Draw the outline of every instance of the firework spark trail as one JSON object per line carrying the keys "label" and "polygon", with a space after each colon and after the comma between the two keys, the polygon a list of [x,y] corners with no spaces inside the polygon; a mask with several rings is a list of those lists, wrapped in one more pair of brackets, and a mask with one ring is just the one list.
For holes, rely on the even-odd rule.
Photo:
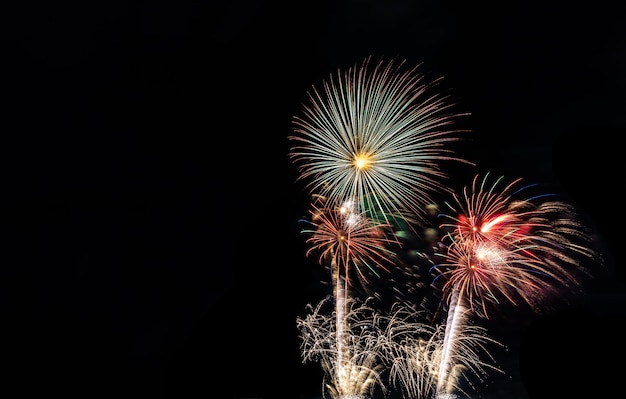
{"label": "firework spark trail", "polygon": [[451,304],[448,313],[448,317],[445,326],[445,330],[442,347],[438,373],[437,394],[445,393],[448,394],[453,392],[456,388],[455,379],[448,378],[451,373],[451,368],[457,363],[451,360],[455,353],[457,353],[456,343],[460,336],[461,329],[467,324],[468,310],[463,306],[463,302],[457,300],[456,296],[460,295],[458,291],[452,292]]}
{"label": "firework spark trail", "polygon": [[[323,308],[335,300],[331,297],[326,297],[314,308],[309,304],[306,309],[309,313],[306,317],[297,319],[301,340],[301,351],[303,362],[318,361],[325,373],[323,388],[333,399],[364,398],[372,394],[377,387],[385,393],[386,389],[382,376],[383,365],[387,362],[384,357],[388,350],[384,349],[385,341],[380,339],[382,335],[375,312],[367,303],[362,303],[353,298],[346,298],[346,310],[340,323],[337,323],[337,315],[334,311],[329,314]],[[344,329],[340,338],[338,329],[341,325]]]}
{"label": "firework spark trail", "polygon": [[[353,298],[347,299],[347,309],[342,324],[346,328],[343,337],[343,348],[338,348],[336,314],[326,308],[334,307],[332,295],[321,300],[315,307],[307,305],[306,316],[297,319],[297,325],[300,331],[302,359],[304,363],[315,361],[320,363],[325,373],[322,387],[333,399],[362,398],[372,397],[378,387],[382,393],[390,392],[384,383],[388,380],[407,399],[431,398],[436,396],[439,367],[444,350],[445,326],[434,326],[420,322],[416,312],[400,302],[392,304],[390,311],[384,312],[374,306],[371,298],[363,301]],[[487,336],[486,329],[480,326],[465,324],[460,327],[459,333],[454,338],[454,365],[450,373],[456,378],[446,380],[450,389],[470,397],[461,384],[466,382],[474,391],[473,381],[482,381],[492,371],[503,372],[497,367],[489,350],[489,346],[502,346],[499,342]]]}
{"label": "firework spark trail", "polygon": [[437,367],[441,343],[440,339],[441,335],[438,328],[417,321],[416,313],[402,304],[394,303],[386,323],[386,339],[389,344],[387,347],[389,364],[389,381],[391,385],[396,387],[403,397],[415,399],[434,397],[437,379]]}
{"label": "firework spark trail", "polygon": [[[451,231],[444,237],[446,245],[442,246],[438,254],[444,260],[435,267],[439,275],[436,281],[445,281],[442,289],[444,302],[448,304],[448,323],[450,342],[454,342],[460,325],[467,321],[468,311],[480,317],[488,317],[489,304],[497,304],[502,301],[517,305],[524,303],[537,313],[547,300],[566,289],[579,288],[579,277],[590,274],[591,264],[602,264],[602,260],[591,247],[592,240],[586,228],[578,220],[571,206],[564,202],[552,199],[548,195],[531,193],[530,186],[519,187],[520,179],[516,179],[499,191],[502,176],[490,184],[487,173],[481,180],[479,175],[474,178],[471,189],[463,189],[463,197],[454,196],[458,209],[448,204],[453,215],[441,215],[449,221],[441,225]],[[451,393],[448,384],[448,375],[453,366],[454,345],[446,344],[440,370],[437,392],[445,396]]]}
{"label": "firework spark trail", "polygon": [[307,242],[310,246],[306,256],[317,254],[319,264],[330,267],[333,290],[335,323],[334,328],[334,358],[332,366],[322,364],[325,371],[331,373],[332,391],[339,397],[347,398],[348,393],[355,395],[362,395],[365,388],[374,383],[375,369],[371,369],[354,359],[354,346],[349,343],[353,338],[349,323],[351,313],[350,308],[354,301],[350,296],[351,277],[355,274],[362,287],[367,287],[369,276],[378,274],[378,268],[388,271],[396,257],[396,253],[389,248],[389,244],[396,244],[395,239],[389,239],[389,234],[393,231],[388,224],[370,220],[365,214],[355,213],[351,201],[335,206],[329,205],[327,198],[318,195],[312,206],[310,224],[302,232],[309,235]]}
{"label": "firework spark trail", "polygon": [[[394,303],[389,312],[382,312],[374,307],[370,299],[363,301],[352,298],[347,299],[347,311],[344,315],[345,320],[340,324],[346,326],[342,350],[338,347],[336,315],[325,308],[332,305],[334,298],[327,296],[315,306],[307,305],[307,316],[297,319],[301,342],[301,353],[303,362],[318,361],[326,373],[322,388],[334,399],[362,399],[373,396],[378,388],[384,395],[389,392],[385,384],[387,377],[391,385],[397,386],[402,397],[415,399],[435,397],[438,378],[438,368],[443,348],[443,329],[419,322],[414,311],[403,304]],[[501,345],[487,336],[485,328],[466,324],[455,338],[455,367],[452,371],[456,377],[452,384],[457,391],[469,396],[457,382],[462,381],[470,384],[472,380],[485,378],[489,370],[499,370],[489,352],[488,345]]]}
{"label": "firework spark trail", "polygon": [[358,213],[369,211],[383,216],[400,215],[408,220],[420,218],[426,205],[433,202],[431,196],[434,191],[449,191],[443,182],[448,176],[441,168],[442,161],[454,161],[471,165],[472,163],[457,156],[447,145],[451,142],[461,140],[462,129],[454,127],[459,119],[467,114],[454,111],[450,96],[432,92],[439,80],[426,83],[424,75],[417,72],[417,67],[403,69],[405,62],[385,62],[381,60],[374,65],[368,56],[360,65],[356,65],[344,72],[340,69],[323,82],[322,90],[313,87],[301,114],[293,118],[293,135],[288,137],[293,143],[289,155],[300,173],[298,180],[307,180],[306,187],[311,193],[325,195],[331,203],[341,203],[353,199]]}
{"label": "firework spark trail", "polygon": [[384,359],[388,362],[390,383],[397,388],[406,399],[432,398],[436,396],[440,372],[439,368],[447,345],[454,346],[456,350],[452,353],[454,360],[450,362],[455,367],[448,372],[456,377],[446,379],[448,390],[462,393],[469,397],[470,393],[463,389],[462,383],[466,383],[474,389],[473,381],[481,381],[492,371],[501,372],[490,353],[489,346],[502,346],[499,342],[489,337],[485,328],[476,325],[462,324],[456,327],[457,334],[447,335],[448,327],[444,325],[432,326],[418,321],[418,315],[411,309],[400,303],[394,303],[389,316],[385,316],[385,339],[387,343]]}

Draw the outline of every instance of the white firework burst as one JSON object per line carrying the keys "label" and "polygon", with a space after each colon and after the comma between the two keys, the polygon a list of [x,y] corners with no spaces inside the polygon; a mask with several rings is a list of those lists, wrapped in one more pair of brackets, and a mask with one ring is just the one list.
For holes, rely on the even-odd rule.
{"label": "white firework burst", "polygon": [[288,137],[293,143],[288,154],[300,172],[298,180],[305,180],[307,189],[312,193],[326,196],[331,204],[356,199],[360,212],[400,216],[406,220],[421,217],[427,204],[433,202],[433,192],[450,192],[444,182],[449,176],[441,166],[442,161],[455,161],[470,165],[472,163],[456,155],[448,143],[461,140],[464,130],[458,127],[458,120],[467,113],[453,112],[454,105],[449,96],[433,90],[441,78],[427,82],[424,74],[418,72],[418,66],[406,68],[406,61],[397,62],[381,60],[374,64],[369,58],[345,71],[340,69],[323,82],[322,89],[314,88],[308,93],[308,103],[304,104],[302,114],[293,117],[293,135]]}

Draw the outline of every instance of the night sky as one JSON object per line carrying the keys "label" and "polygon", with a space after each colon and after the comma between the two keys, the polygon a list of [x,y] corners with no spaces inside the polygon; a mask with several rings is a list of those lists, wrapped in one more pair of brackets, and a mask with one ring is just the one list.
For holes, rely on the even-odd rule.
{"label": "night sky", "polygon": [[301,364],[296,318],[307,304],[324,294],[324,269],[307,259],[297,220],[306,214],[310,202],[287,155],[292,116],[300,111],[308,90],[340,68],[347,68],[369,56],[402,59],[434,76],[442,76],[469,119],[472,135],[462,155],[475,161],[477,167],[461,170],[453,183],[464,186],[475,172],[489,172],[541,184],[575,205],[596,235],[596,243],[607,264],[571,306],[521,320],[508,317],[493,332],[508,343],[507,378],[495,378],[484,392],[484,398],[580,397],[582,391],[605,397],[621,392],[626,348],[621,327],[626,320],[626,272],[616,229],[622,221],[622,142],[626,133],[626,7],[618,2],[598,1],[590,3],[513,1],[494,8],[474,2],[440,1],[317,1],[288,3],[273,1],[113,1],[5,2],[0,9],[2,53],[0,168],[0,343],[0,393],[13,398],[58,394],[66,398],[108,398],[121,395],[155,399],[219,398],[312,399],[320,396],[321,372],[316,364]]}

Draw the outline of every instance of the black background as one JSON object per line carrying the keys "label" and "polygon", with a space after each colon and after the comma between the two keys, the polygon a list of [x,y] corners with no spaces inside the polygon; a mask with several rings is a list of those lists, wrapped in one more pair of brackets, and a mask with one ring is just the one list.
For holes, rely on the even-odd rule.
{"label": "black background", "polygon": [[347,68],[369,56],[405,59],[430,74],[441,77],[470,116],[473,139],[465,155],[477,162],[477,169],[545,184],[578,207],[596,234],[607,265],[581,300],[568,309],[535,317],[511,329],[508,377],[493,380],[482,397],[581,397],[581,391],[610,396],[619,393],[625,348],[621,329],[625,316],[624,261],[618,241],[622,217],[622,142],[626,128],[626,12],[619,2],[508,2],[496,5],[448,1],[333,1],[286,2],[114,1],[100,2],[11,2],[0,7],[2,43],[2,128],[0,146],[0,314],[2,337],[0,391],[14,398],[45,394],[90,398],[129,395],[145,398],[318,398],[322,375],[316,364],[301,365],[295,321],[307,302],[320,296],[320,270],[307,261],[295,221],[306,212],[308,202],[287,155],[292,116],[299,111],[307,91],[340,68]]}

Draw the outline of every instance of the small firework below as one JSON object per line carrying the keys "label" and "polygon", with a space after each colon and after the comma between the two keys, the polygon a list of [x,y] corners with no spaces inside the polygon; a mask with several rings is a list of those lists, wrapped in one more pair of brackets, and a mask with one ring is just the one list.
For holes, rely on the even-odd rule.
{"label": "small firework below", "polygon": [[[317,361],[321,365],[325,373],[323,388],[332,399],[365,398],[388,394],[393,390],[405,398],[439,398],[446,394],[436,391],[440,381],[439,370],[444,350],[444,326],[435,327],[419,321],[419,314],[399,302],[384,310],[376,308],[371,300],[361,301],[351,298],[347,302],[347,310],[341,323],[336,323],[337,314],[332,311],[332,297],[326,297],[315,306],[307,305],[307,316],[297,319],[301,342],[301,351],[303,362]],[[475,383],[481,381],[491,372],[501,372],[490,354],[490,347],[502,345],[487,336],[486,330],[479,326],[468,324],[462,326],[462,332],[456,335],[453,368],[442,383],[446,388],[468,397],[476,388]],[[344,326],[343,337],[339,343],[338,326]]]}
{"label": "small firework below", "polygon": [[[382,340],[374,310],[365,303],[360,303],[352,298],[346,300],[345,305],[347,311],[341,314],[325,309],[326,305],[332,305],[333,297],[327,297],[314,306],[306,306],[309,313],[306,317],[297,319],[301,340],[301,353],[303,362],[317,361],[325,372],[322,386],[324,393],[335,399],[362,398],[369,397],[378,390],[385,393],[386,387],[382,374],[383,366],[386,362],[382,357],[388,352],[383,348],[386,342]],[[337,317],[343,318],[338,323]]]}
{"label": "small firework below", "polygon": [[329,204],[326,198],[321,196],[316,196],[310,212],[310,219],[306,220],[306,224],[302,231],[307,237],[306,243],[310,246],[305,255],[318,257],[319,264],[330,267],[332,273],[335,278],[342,277],[348,285],[352,285],[351,281],[355,277],[364,287],[372,276],[380,276],[381,271],[388,271],[394,265],[397,258],[397,252],[392,249],[397,243],[394,238],[393,229],[390,224],[370,219],[363,213],[356,213],[352,202],[348,201],[335,205]]}

